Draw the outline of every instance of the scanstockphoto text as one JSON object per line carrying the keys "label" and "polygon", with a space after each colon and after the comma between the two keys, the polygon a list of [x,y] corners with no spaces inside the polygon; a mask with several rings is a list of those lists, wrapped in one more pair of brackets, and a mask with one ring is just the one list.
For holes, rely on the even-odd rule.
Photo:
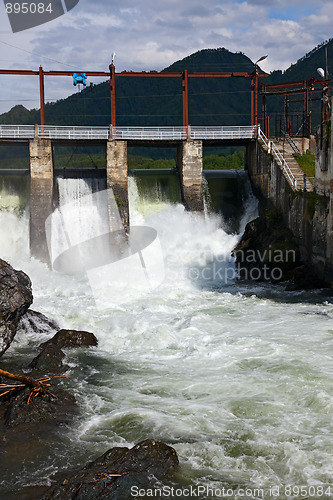
{"label": "scanstockphoto text", "polygon": [[267,488],[251,487],[238,487],[235,489],[226,486],[216,487],[212,487],[208,485],[199,485],[184,487],[165,486],[153,488],[142,488],[136,485],[132,486],[130,492],[132,497],[137,498],[205,498],[209,499],[224,498],[230,500],[243,498],[249,500],[266,500],[275,498],[286,499],[298,499],[303,498],[307,499],[311,498],[318,499],[329,499],[333,497],[333,489],[332,485],[326,484],[318,485],[288,485],[284,486],[276,485]]}

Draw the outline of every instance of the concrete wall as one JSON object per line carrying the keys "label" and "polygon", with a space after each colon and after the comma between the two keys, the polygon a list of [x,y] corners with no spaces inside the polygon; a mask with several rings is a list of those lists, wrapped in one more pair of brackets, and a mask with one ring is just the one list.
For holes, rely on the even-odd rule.
{"label": "concrete wall", "polygon": [[197,212],[201,212],[204,210],[203,193],[203,177],[202,148],[203,148],[201,140],[185,140],[177,148],[177,167],[180,175],[182,198],[186,210]]}
{"label": "concrete wall", "polygon": [[332,145],[331,122],[326,122],[317,128],[316,139],[317,146],[316,148],[315,171],[315,188],[317,193],[321,195],[329,196],[332,188],[331,183],[331,179],[333,179],[333,160],[332,153],[333,149]]}
{"label": "concrete wall", "polygon": [[[129,213],[128,190],[128,177],[127,154],[127,141],[113,140],[111,139],[107,141],[106,156],[107,160],[107,187],[112,188],[122,222],[125,229],[127,232],[129,229]],[[110,213],[110,218],[111,230],[115,230],[120,229],[117,227],[112,227],[113,222],[112,219],[112,213]]]}
{"label": "concrete wall", "polygon": [[333,254],[332,250],[333,236],[333,203],[332,196],[320,196],[315,193],[306,193],[293,190],[286,179],[280,167],[267,150],[263,143],[257,142],[248,144],[246,155],[246,164],[254,190],[260,201],[260,211],[275,207],[280,208],[286,224],[293,232],[299,245],[302,260],[311,265],[317,276],[333,285]]}
{"label": "concrete wall", "polygon": [[324,123],[316,130],[316,162],[315,183],[316,193],[327,196],[332,196],[333,186],[333,133],[332,135],[333,127],[333,96],[331,102],[331,119]]}
{"label": "concrete wall", "polygon": [[45,229],[45,222],[47,218],[53,211],[53,160],[52,145],[50,140],[36,138],[29,141],[30,157],[30,173],[31,177],[30,198],[30,250],[32,255],[38,259],[49,264],[50,260],[47,244]]}

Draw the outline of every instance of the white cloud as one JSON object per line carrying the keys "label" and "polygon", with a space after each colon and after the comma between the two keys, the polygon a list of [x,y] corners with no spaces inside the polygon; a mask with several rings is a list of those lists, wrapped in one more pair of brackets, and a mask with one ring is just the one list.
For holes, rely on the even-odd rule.
{"label": "white cloud", "polygon": [[[330,20],[333,15],[333,6],[331,0],[319,0],[315,6],[308,0],[296,0],[292,2],[285,0],[249,0],[245,1],[227,0],[207,0],[203,3],[191,0],[146,0],[140,3],[133,0],[97,0],[93,1],[80,0],[79,4],[67,14],[45,25],[18,33],[12,34],[3,4],[0,4],[0,40],[16,47],[0,44],[0,67],[38,69],[39,63],[47,70],[53,69],[94,70],[107,71],[112,52],[116,52],[116,70],[160,70],[174,62],[200,49],[222,47],[235,52],[241,51],[254,60],[267,53],[268,57],[261,65],[263,70],[285,69],[319,43],[331,36]],[[38,91],[36,78],[7,77],[1,76],[0,112],[7,110],[14,104],[16,98],[20,96],[23,104],[30,104],[24,99],[35,98],[30,107],[38,107]],[[63,98],[75,90],[70,79],[49,77],[46,83],[46,98]],[[285,19],[288,8],[292,14],[289,19]],[[279,8],[283,10],[283,19],[279,19]],[[3,99],[14,99],[6,103]],[[308,11],[312,5],[314,11]],[[270,16],[274,8],[274,17]]]}

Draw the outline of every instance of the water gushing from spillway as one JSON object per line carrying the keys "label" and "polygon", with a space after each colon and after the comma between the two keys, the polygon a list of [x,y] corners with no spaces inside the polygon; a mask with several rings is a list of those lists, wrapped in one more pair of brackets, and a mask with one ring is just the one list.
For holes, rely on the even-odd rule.
{"label": "water gushing from spillway", "polygon": [[[130,178],[130,207],[132,224],[154,227],[160,239],[164,258],[165,278],[159,287],[125,304],[109,305],[97,311],[87,278],[56,273],[20,251],[20,245],[7,256],[14,266],[18,263],[31,277],[34,285],[34,308],[58,320],[61,326],[93,331],[99,340],[99,347],[87,350],[67,350],[66,361],[70,366],[71,384],[81,408],[80,417],[73,428],[62,432],[61,441],[47,461],[30,463],[21,477],[13,478],[8,471],[0,480],[4,491],[10,491],[10,484],[24,485],[45,480],[52,473],[93,459],[113,446],[131,445],[149,437],[174,445],[181,463],[177,486],[200,485],[215,490],[217,499],[222,487],[234,489],[249,488],[254,495],[246,497],[235,494],[231,498],[272,498],[273,487],[283,500],[287,485],[303,486],[312,498],[329,498],[326,485],[332,485],[332,443],[333,379],[332,330],[333,307],[330,297],[319,291],[286,293],[282,287],[262,284],[242,284],[222,279],[233,264],[230,254],[240,235],[223,229],[227,223],[219,214],[200,216],[185,212],[181,204],[142,196],[139,182]],[[27,336],[18,336],[6,354],[6,363],[15,367],[21,355],[29,356],[46,337],[31,333]],[[13,234],[26,234],[27,219],[2,210],[1,245]],[[247,220],[255,216],[256,200],[249,195],[239,226],[241,232]],[[64,181],[62,195],[70,193],[69,185]],[[81,193],[86,187],[76,180],[76,187]],[[213,497],[202,493],[201,498]]]}

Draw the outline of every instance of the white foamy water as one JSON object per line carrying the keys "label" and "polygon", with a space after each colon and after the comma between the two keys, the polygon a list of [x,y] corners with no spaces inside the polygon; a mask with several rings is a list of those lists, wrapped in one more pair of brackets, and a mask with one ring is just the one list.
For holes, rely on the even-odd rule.
{"label": "white foamy water", "polygon": [[[272,498],[271,488],[280,487],[278,498],[287,498],[284,488],[288,485],[307,487],[308,498],[330,498],[320,492],[322,485],[332,484],[333,472],[332,440],[333,386],[333,306],[330,297],[323,292],[285,292],[282,287],[266,285],[243,285],[221,279],[233,265],[230,254],[240,235],[228,235],[221,228],[221,220],[215,215],[203,217],[186,213],[180,204],[146,207],[142,214],[135,182],[131,179],[131,223],[151,226],[157,230],[164,256],[165,278],[158,288],[126,304],[110,305],[103,310],[96,309],[87,278],[63,275],[48,270],[46,266],[17,252],[9,259],[14,266],[18,263],[30,276],[34,285],[34,308],[55,319],[64,327],[93,331],[100,341],[97,348],[66,351],[72,384],[81,409],[81,416],[66,435],[67,445],[50,458],[43,471],[33,475],[34,480],[75,463],[82,464],[116,445],[131,445],[149,437],[173,445],[180,459],[181,469],[177,482],[184,485],[202,485],[213,488],[263,488],[266,498]],[[18,336],[5,356],[16,360],[19,353],[30,352],[45,338],[31,334],[26,337]],[[25,220],[11,219],[11,225],[1,224],[1,241],[25,230]],[[250,497],[236,495],[226,498],[263,498],[260,491]],[[255,213],[255,206],[250,203],[247,214]],[[202,494],[200,498],[219,498],[215,496]],[[288,498],[305,498],[300,493]],[[19,480],[24,485],[27,480],[22,476]],[[13,214],[1,213],[5,219]]]}

